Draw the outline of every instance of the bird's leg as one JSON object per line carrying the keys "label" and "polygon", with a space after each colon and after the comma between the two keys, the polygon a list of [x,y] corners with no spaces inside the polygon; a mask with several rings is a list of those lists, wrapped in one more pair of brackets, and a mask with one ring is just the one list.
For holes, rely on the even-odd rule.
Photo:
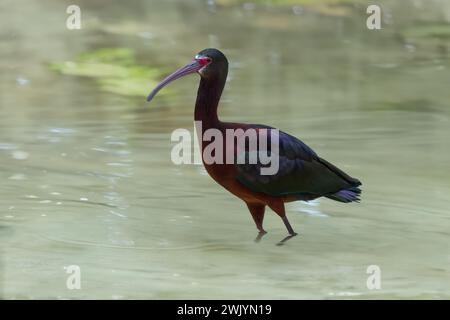
{"label": "bird's leg", "polygon": [[283,221],[287,229],[289,234],[293,236],[297,235],[296,231],[295,233],[294,231],[288,220],[287,216],[285,215],[286,216],[282,217],[282,221]]}
{"label": "bird's leg", "polygon": [[264,231],[259,231],[258,235],[257,236],[254,241],[257,243],[261,242],[260,241],[267,232],[263,230]]}
{"label": "bird's leg", "polygon": [[289,222],[289,221],[286,216],[280,218],[283,220],[284,224],[286,227],[287,230],[288,228],[289,235],[279,242],[278,241],[277,246],[282,246],[285,242],[294,237],[297,235],[297,232],[294,231],[294,229],[292,229],[291,225]]}
{"label": "bird's leg", "polygon": [[248,208],[253,218],[257,228],[260,231],[255,239],[255,242],[259,242],[262,238],[267,232],[264,230],[263,226],[263,222],[265,209],[265,205],[257,204],[247,203]]}
{"label": "bird's leg", "polygon": [[294,237],[298,234],[295,232],[294,231],[287,218],[287,216],[283,216],[282,219],[289,233],[289,235],[284,238],[278,243],[276,244],[279,246],[283,245],[285,242]]}
{"label": "bird's leg", "polygon": [[281,218],[285,225],[288,231],[289,235],[281,240],[277,245],[282,245],[287,241],[293,237],[297,235],[297,233],[295,232],[290,224],[285,212],[284,202],[278,202],[280,203],[271,204],[269,205],[271,209],[277,213]]}

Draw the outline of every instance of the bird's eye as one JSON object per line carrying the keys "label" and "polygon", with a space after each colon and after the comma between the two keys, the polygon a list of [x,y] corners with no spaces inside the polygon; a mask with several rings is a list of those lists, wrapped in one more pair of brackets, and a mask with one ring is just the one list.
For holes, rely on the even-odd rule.
{"label": "bird's eye", "polygon": [[212,59],[210,57],[204,56],[196,56],[195,60],[196,59],[202,66],[204,66],[212,62]]}

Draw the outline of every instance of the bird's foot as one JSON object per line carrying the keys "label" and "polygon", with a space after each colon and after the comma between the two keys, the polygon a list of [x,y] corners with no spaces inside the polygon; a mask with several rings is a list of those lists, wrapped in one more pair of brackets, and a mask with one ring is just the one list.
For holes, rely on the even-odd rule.
{"label": "bird's foot", "polygon": [[264,230],[260,230],[258,234],[254,241],[257,243],[261,241],[262,237],[266,234],[268,233]]}
{"label": "bird's foot", "polygon": [[292,238],[298,235],[298,234],[294,232],[290,234],[284,238],[279,242],[278,241],[277,246],[281,246],[282,245],[287,241]]}

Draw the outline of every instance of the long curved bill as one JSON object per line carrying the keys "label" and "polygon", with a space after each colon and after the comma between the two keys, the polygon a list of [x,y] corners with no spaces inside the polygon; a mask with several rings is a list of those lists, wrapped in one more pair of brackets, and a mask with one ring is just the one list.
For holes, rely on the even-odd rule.
{"label": "long curved bill", "polygon": [[195,73],[200,70],[203,66],[199,61],[195,60],[192,61],[192,62],[179,69],[170,75],[168,76],[157,85],[151,92],[147,97],[147,101],[151,101],[156,94],[164,87],[171,82],[186,75],[190,74]]}

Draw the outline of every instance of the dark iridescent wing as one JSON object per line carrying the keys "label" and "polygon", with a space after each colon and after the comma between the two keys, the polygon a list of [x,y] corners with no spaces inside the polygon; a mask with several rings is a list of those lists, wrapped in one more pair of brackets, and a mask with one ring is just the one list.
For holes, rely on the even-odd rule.
{"label": "dark iridescent wing", "polygon": [[[274,175],[265,175],[261,174],[261,168],[266,167],[259,162],[256,164],[236,164],[238,175],[237,177],[238,181],[255,192],[261,192],[273,196],[303,196],[314,195],[318,196],[332,194],[342,189],[354,186],[359,185],[359,181],[350,177],[339,169],[317,156],[315,152],[300,140],[286,133],[279,131],[279,169]],[[266,129],[274,129],[266,126],[255,125],[251,128]],[[244,150],[246,155],[252,152],[251,150]]]}

